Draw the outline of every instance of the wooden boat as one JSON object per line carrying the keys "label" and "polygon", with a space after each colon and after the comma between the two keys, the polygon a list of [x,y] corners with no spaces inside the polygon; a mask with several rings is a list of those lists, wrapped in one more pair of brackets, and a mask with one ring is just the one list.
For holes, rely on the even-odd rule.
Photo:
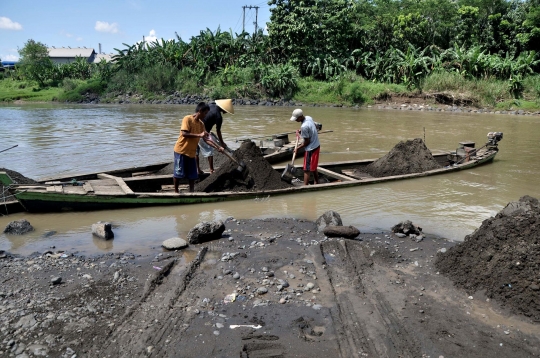
{"label": "wooden boat", "polygon": [[[476,149],[470,147],[470,142],[462,142],[459,150],[434,155],[435,159],[441,164],[441,168],[419,173],[374,178],[362,174],[362,169],[375,160],[354,160],[321,164],[318,170],[322,184],[305,186],[299,185],[284,189],[248,192],[236,192],[196,193],[182,192],[178,194],[173,192],[171,175],[152,175],[159,170],[170,163],[163,163],[150,166],[83,175],[44,181],[34,185],[14,185],[6,173],[0,171],[0,182],[5,186],[10,186],[12,191],[21,204],[30,212],[81,211],[165,205],[178,205],[248,199],[305,192],[343,188],[444,174],[472,168],[493,161],[498,151],[497,142],[502,139],[502,132],[499,139],[492,139],[483,147]],[[284,166],[273,168],[281,173]]]}

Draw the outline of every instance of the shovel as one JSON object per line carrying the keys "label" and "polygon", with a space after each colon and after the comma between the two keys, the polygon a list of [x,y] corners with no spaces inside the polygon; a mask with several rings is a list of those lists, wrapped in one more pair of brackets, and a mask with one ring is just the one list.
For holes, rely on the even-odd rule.
{"label": "shovel", "polygon": [[[240,162],[233,157],[229,152],[227,149],[223,149],[223,154],[227,156],[230,160],[237,164],[238,166],[235,170],[241,174],[244,174],[246,167],[245,163],[242,161]],[[216,149],[220,148],[219,147],[219,146],[214,139],[213,134],[209,135],[210,142],[209,144]]]}
{"label": "shovel", "polygon": [[281,176],[281,179],[289,183],[291,183],[294,178],[295,178],[294,173],[295,169],[294,165],[295,155],[296,157],[297,148],[299,140],[299,136],[297,133],[296,139],[295,148],[292,159],[291,164],[287,164],[287,165]]}

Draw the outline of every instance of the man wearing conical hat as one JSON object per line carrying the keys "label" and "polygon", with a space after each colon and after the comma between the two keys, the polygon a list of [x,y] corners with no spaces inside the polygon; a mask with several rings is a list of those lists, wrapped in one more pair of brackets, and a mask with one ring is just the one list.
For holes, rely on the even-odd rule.
{"label": "man wearing conical hat", "polygon": [[[225,113],[234,114],[234,110],[231,99],[221,99],[209,104],[210,110],[203,120],[205,126],[206,132],[210,133],[215,124],[218,138],[222,147],[226,149],[227,146],[222,137],[221,129],[223,121],[222,114]],[[214,173],[213,157],[214,149],[203,140],[200,140],[197,152],[197,168],[199,175],[202,174],[199,163],[199,155],[208,158],[210,173]]]}

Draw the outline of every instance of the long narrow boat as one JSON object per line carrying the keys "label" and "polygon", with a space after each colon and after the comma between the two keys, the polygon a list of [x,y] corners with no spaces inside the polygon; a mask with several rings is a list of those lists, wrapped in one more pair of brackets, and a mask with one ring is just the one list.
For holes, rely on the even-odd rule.
{"label": "long narrow boat", "polygon": [[[502,133],[496,132],[498,136],[490,138],[487,144],[475,150],[469,142],[462,142],[459,150],[433,155],[442,168],[417,173],[374,178],[364,174],[361,170],[375,160],[356,160],[321,164],[317,171],[323,184],[303,186],[298,184],[290,188],[274,190],[246,192],[223,192],[209,193],[197,192],[193,193],[183,192],[176,194],[172,189],[172,175],[153,175],[169,163],[163,163],[149,166],[82,175],[45,181],[32,185],[14,185],[6,173],[0,171],[0,181],[2,185],[8,187],[28,212],[85,211],[163,205],[178,205],[237,200],[342,188],[416,178],[449,173],[472,168],[493,161],[498,151],[497,142],[502,139]],[[273,168],[281,173],[283,166]]]}

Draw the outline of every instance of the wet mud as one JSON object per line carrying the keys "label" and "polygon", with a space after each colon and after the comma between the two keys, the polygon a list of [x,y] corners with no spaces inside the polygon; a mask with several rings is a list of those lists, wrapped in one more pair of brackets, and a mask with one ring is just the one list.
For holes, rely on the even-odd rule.
{"label": "wet mud", "polygon": [[[540,326],[524,316],[513,316],[493,301],[468,298],[468,293],[454,286],[433,264],[437,250],[453,247],[453,243],[428,235],[421,241],[398,237],[391,232],[362,234],[355,240],[326,238],[311,221],[290,219],[240,220],[230,218],[226,223],[226,231],[220,240],[192,246],[183,251],[155,251],[143,256],[120,253],[83,258],[72,253],[39,253],[26,257],[14,257],[5,252],[0,255],[1,284],[0,305],[0,355],[39,354],[51,356],[106,357],[443,357],[527,357],[540,355]],[[62,283],[53,283],[59,276]]]}

